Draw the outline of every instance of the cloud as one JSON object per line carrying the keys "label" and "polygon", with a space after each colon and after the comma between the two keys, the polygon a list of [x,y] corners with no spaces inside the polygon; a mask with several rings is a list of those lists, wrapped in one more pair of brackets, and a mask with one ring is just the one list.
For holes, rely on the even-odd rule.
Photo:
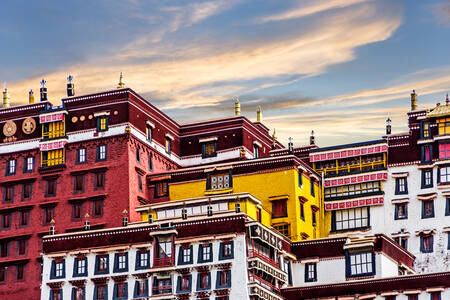
{"label": "cloud", "polygon": [[450,1],[443,1],[445,2],[437,3],[432,6],[432,11],[435,17],[439,23],[445,26],[450,26]]}
{"label": "cloud", "polygon": [[265,16],[257,19],[257,23],[264,23],[276,21],[284,21],[303,17],[312,15],[334,9],[346,7],[365,2],[371,1],[373,0],[329,0],[325,1],[321,0],[314,0],[310,1],[304,2],[299,2],[298,7],[286,11],[281,13]]}

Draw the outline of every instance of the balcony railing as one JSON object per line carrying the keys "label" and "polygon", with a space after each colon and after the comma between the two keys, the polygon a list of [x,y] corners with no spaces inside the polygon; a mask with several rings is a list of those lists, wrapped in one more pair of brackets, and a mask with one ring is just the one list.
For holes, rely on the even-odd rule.
{"label": "balcony railing", "polygon": [[278,268],[279,268],[279,263],[276,261],[267,256],[265,253],[261,252],[256,249],[249,249],[248,252],[248,257],[252,258],[253,257],[257,257],[266,262]]}
{"label": "balcony railing", "polygon": [[384,160],[381,161],[365,162],[365,163],[349,165],[341,166],[335,166],[326,168],[316,169],[317,172],[323,172],[326,176],[328,172],[329,173],[333,174],[348,173],[356,172],[366,170],[376,169],[378,168],[385,167],[386,165]]}
{"label": "balcony railing", "polygon": [[256,283],[265,288],[279,295],[281,294],[280,292],[280,288],[265,280],[258,276],[254,274],[249,274],[249,282],[252,283]]}
{"label": "balcony railing", "polygon": [[153,263],[153,267],[160,267],[173,266],[174,264],[173,256],[165,256],[167,257],[158,258],[154,258]]}
{"label": "balcony railing", "polygon": [[172,285],[163,285],[159,286],[154,286],[152,289],[153,296],[154,295],[171,294],[172,292]]}

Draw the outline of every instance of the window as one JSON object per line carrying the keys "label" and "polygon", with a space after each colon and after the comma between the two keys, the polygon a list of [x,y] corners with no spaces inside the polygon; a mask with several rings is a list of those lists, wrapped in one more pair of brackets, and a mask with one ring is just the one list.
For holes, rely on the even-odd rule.
{"label": "window", "polygon": [[199,246],[199,255],[198,262],[208,262],[212,261],[212,244],[203,244]]}
{"label": "window", "polygon": [[433,172],[430,168],[430,170],[423,170],[422,172],[422,176],[421,187],[422,189],[427,188],[433,187],[433,180],[432,178]]}
{"label": "window", "polygon": [[348,253],[346,259],[347,277],[355,277],[373,275],[375,274],[375,265],[374,256],[373,252],[359,252],[355,253]]}
{"label": "window", "polygon": [[24,159],[24,173],[28,173],[33,171],[34,167],[34,157],[28,157]]}
{"label": "window", "polygon": [[97,255],[96,258],[95,274],[104,274],[109,272],[109,257],[106,253],[106,255]]}
{"label": "window", "polygon": [[216,288],[227,288],[231,287],[231,271],[229,270],[220,270],[222,271],[217,271],[217,277],[216,284]]}
{"label": "window", "polygon": [[148,281],[146,280],[137,280],[135,284],[135,289],[134,298],[143,297],[149,296],[148,295]]}
{"label": "window", "polygon": [[422,219],[429,218],[433,218],[434,216],[434,201],[432,200],[428,200],[426,201],[422,201]]}
{"label": "window", "polygon": [[259,158],[260,156],[259,151],[260,153],[259,146],[255,145],[254,145],[254,158]]}
{"label": "window", "polygon": [[115,261],[114,272],[120,272],[127,271],[128,269],[128,254],[126,253],[116,253],[115,256]]}
{"label": "window", "polygon": [[232,186],[231,181],[231,173],[227,173],[225,174],[210,174],[209,177],[209,187],[207,183],[207,189],[213,189],[211,190],[220,189],[229,188]]}
{"label": "window", "polygon": [[274,223],[273,227],[278,231],[285,236],[289,238],[290,236],[289,224],[279,224],[275,225]]}
{"label": "window", "polygon": [[422,122],[422,138],[426,138],[425,139],[430,137],[430,124],[428,122],[424,122],[423,124]]}
{"label": "window", "polygon": [[97,118],[97,132],[107,131],[108,129],[108,117],[106,116],[101,116]]}
{"label": "window", "polygon": [[150,172],[153,172],[153,160],[151,154],[149,154],[148,161],[148,168]]}
{"label": "window", "polygon": [[432,253],[433,251],[433,235],[423,235],[421,236],[420,237],[420,251],[423,253]]}
{"label": "window", "polygon": [[202,158],[213,157],[214,157],[217,155],[216,150],[216,141],[209,141],[211,142],[206,142],[202,143]]}
{"label": "window", "polygon": [[315,226],[316,226],[317,222],[316,217],[316,211],[314,210],[312,210],[312,225]]}
{"label": "window", "polygon": [[3,201],[7,203],[12,203],[14,199],[14,186],[10,185],[12,186],[5,186],[4,189],[4,194]]}
{"label": "window", "polygon": [[65,261],[63,260],[54,260],[52,261],[51,270],[50,279],[54,279],[61,278],[65,277]]}
{"label": "window", "polygon": [[44,225],[50,224],[51,222],[54,218],[55,212],[55,208],[53,207],[46,207],[43,209],[44,213]]}
{"label": "window", "polygon": [[19,255],[23,255],[26,254],[27,246],[26,248],[27,244],[27,241],[25,239],[21,239],[17,241],[17,245],[18,253]]}
{"label": "window", "polygon": [[438,177],[440,182],[443,183],[450,183],[450,167],[443,167],[439,169],[438,168],[439,172]]}
{"label": "window", "polygon": [[430,296],[430,300],[441,300],[441,292],[439,291],[435,292],[431,292]]}
{"label": "window", "polygon": [[0,267],[0,282],[5,282],[6,280],[7,273],[6,269],[7,271],[6,267]]}
{"label": "window", "polygon": [[299,171],[298,174],[298,186],[301,188],[303,188],[303,175],[301,171]]}
{"label": "window", "polygon": [[103,161],[107,159],[107,146],[105,145],[101,145],[97,147],[96,155],[97,161]]}
{"label": "window", "polygon": [[439,135],[443,135],[450,134],[450,118],[440,118],[442,119],[437,119],[436,122],[438,125],[438,129]]}
{"label": "window", "polygon": [[103,200],[97,199],[99,200],[93,200],[93,209],[92,216],[97,217],[99,217],[103,215]]}
{"label": "window", "polygon": [[85,257],[76,257],[74,261],[74,277],[87,276],[87,258]]}
{"label": "window", "polygon": [[432,146],[428,145],[426,146],[422,146],[421,149],[421,162],[424,163],[428,163],[432,161]]}
{"label": "window", "polygon": [[399,203],[395,204],[395,214],[394,219],[397,220],[402,219],[406,219],[408,218],[407,209],[407,203]]}
{"label": "window", "polygon": [[161,294],[165,294],[172,293],[172,287],[171,280],[170,278],[166,279],[158,278],[154,278],[153,285],[153,294],[156,295]]}
{"label": "window", "polygon": [[171,138],[170,140],[167,136],[165,142],[165,149],[166,153],[170,154],[171,152]]}
{"label": "window", "polygon": [[412,295],[408,295],[408,300],[419,300],[418,297],[420,296],[416,294]]}
{"label": "window", "polygon": [[94,295],[94,299],[99,300],[104,300],[108,299],[107,290],[107,285],[97,285],[95,286]]}
{"label": "window", "polygon": [[408,192],[407,185],[407,181],[406,177],[401,177],[403,178],[396,178],[396,184],[395,193],[396,195],[401,194],[407,194]]}
{"label": "window", "polygon": [[191,280],[192,276],[190,275],[183,275],[178,277],[177,288],[177,292],[179,293],[183,293],[190,292],[191,290]]}
{"label": "window", "polygon": [[151,142],[152,140],[152,129],[151,125],[147,124],[146,127],[146,137],[147,141]]}
{"label": "window", "polygon": [[378,194],[381,190],[381,185],[380,181],[375,181],[373,182],[368,182],[364,183],[347,185],[338,187],[326,188],[324,190],[324,195],[325,199],[344,197],[346,198],[357,197],[364,194]]}
{"label": "window", "polygon": [[313,282],[317,281],[317,264],[315,263],[306,263],[305,266],[305,282]]}
{"label": "window", "polygon": [[203,272],[198,274],[197,285],[197,290],[203,290],[210,289],[210,273],[208,272]]}
{"label": "window", "polygon": [[46,179],[46,191],[45,196],[47,197],[51,196],[55,196],[56,194],[56,178]]}
{"label": "window", "polygon": [[305,217],[304,206],[304,202],[300,202],[300,218],[304,221],[305,221]]}
{"label": "window", "polygon": [[128,299],[128,290],[127,283],[125,282],[119,282],[115,284],[114,288],[115,292],[114,293],[115,297],[112,299]]}
{"label": "window", "polygon": [[94,173],[94,189],[104,189],[105,187],[105,172],[98,172]]}
{"label": "window", "polygon": [[16,270],[17,280],[23,280],[24,278],[25,270],[25,266],[24,264],[20,264],[16,266]]}
{"label": "window", "polygon": [[12,159],[6,162],[6,176],[11,175],[17,174],[16,173],[16,160],[14,159]]}
{"label": "window", "polygon": [[450,144],[440,144],[439,147],[439,159],[445,160],[446,159],[450,159]]}
{"label": "window", "polygon": [[155,197],[163,197],[168,196],[168,183],[166,182],[157,182],[155,185]]}
{"label": "window", "polygon": [[11,214],[9,213],[5,214],[2,214],[2,229],[10,229],[11,225]]}
{"label": "window", "polygon": [[82,213],[82,204],[81,202],[77,202],[72,204],[72,219],[81,219]]}
{"label": "window", "polygon": [[50,294],[50,300],[63,300],[63,292],[61,288],[57,289],[51,289]]}
{"label": "window", "polygon": [[144,250],[139,250],[137,251],[136,262],[136,270],[148,268],[149,266],[149,253],[148,251],[143,249]]}
{"label": "window", "polygon": [[369,213],[369,207],[364,207],[360,208],[356,208],[343,210],[337,210],[332,212],[332,230],[337,231],[353,229],[365,228],[370,226]]}
{"label": "window", "polygon": [[314,180],[311,178],[310,181],[310,193],[312,196],[316,196],[315,195]]}
{"label": "window", "polygon": [[54,150],[41,152],[42,154],[41,166],[44,167],[49,167],[64,164],[65,160],[65,154],[64,149],[56,149],[58,150]]}
{"label": "window", "polygon": [[77,150],[77,158],[76,162],[79,163],[83,163],[87,162],[86,151],[85,147]]}
{"label": "window", "polygon": [[234,257],[234,245],[233,241],[225,241],[220,243],[219,252],[219,260],[229,259]]}
{"label": "window", "polygon": [[85,294],[85,288],[77,287],[73,287],[72,290],[72,298],[73,296],[72,300],[84,300]]}
{"label": "window", "polygon": [[75,175],[74,177],[73,175],[74,181],[74,193],[80,193],[84,192],[84,181],[85,175]]}
{"label": "window", "polygon": [[9,242],[4,240],[3,239],[0,243],[0,257],[7,257],[9,253]]}
{"label": "window", "polygon": [[20,211],[19,214],[19,226],[28,226],[29,224],[30,211]]}
{"label": "window", "polygon": [[139,191],[141,191],[142,193],[143,189],[143,179],[142,175],[138,174],[137,173],[137,178]]}
{"label": "window", "polygon": [[193,249],[189,248],[181,248],[182,252],[182,259],[183,263],[190,263],[191,261],[191,256],[192,252],[191,250]]}
{"label": "window", "polygon": [[280,199],[282,200],[278,200],[272,201],[272,217],[274,218],[283,217],[287,217],[287,199]]}
{"label": "window", "polygon": [[31,200],[32,194],[32,183],[25,183],[23,184],[22,185],[22,201],[24,201]]}
{"label": "window", "polygon": [[450,198],[446,198],[446,205],[445,212],[445,216],[449,216],[450,214]]}

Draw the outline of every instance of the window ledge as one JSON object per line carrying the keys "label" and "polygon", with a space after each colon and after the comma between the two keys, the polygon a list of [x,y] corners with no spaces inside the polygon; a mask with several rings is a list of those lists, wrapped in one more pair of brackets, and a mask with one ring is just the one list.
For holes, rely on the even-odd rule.
{"label": "window ledge", "polygon": [[205,191],[205,195],[210,195],[223,194],[232,193],[233,191],[233,189],[231,188],[225,188],[227,189],[223,189],[207,190]]}

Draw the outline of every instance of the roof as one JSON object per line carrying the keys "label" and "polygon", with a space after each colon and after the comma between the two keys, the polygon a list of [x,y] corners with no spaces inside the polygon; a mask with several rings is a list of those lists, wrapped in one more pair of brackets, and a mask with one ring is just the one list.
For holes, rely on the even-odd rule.
{"label": "roof", "polygon": [[427,113],[426,115],[428,118],[445,116],[450,115],[450,106],[449,104],[443,105],[441,105],[438,103],[435,108],[428,112]]}
{"label": "roof", "polygon": [[376,144],[385,143],[386,143],[386,140],[382,139],[377,139],[379,140],[373,140],[355,143],[338,145],[334,146],[326,147],[321,147],[309,150],[311,151],[309,152],[319,152],[324,151],[337,149],[348,148],[363,146]]}

